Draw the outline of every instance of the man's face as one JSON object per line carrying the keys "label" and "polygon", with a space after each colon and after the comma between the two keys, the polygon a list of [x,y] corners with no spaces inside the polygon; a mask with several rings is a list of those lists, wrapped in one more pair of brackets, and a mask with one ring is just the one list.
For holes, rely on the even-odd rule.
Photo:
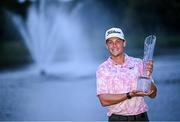
{"label": "man's face", "polygon": [[112,57],[113,55],[115,57],[120,55],[123,54],[124,50],[124,47],[126,43],[126,41],[121,39],[117,37],[112,37],[108,39],[106,43],[106,46],[109,51]]}

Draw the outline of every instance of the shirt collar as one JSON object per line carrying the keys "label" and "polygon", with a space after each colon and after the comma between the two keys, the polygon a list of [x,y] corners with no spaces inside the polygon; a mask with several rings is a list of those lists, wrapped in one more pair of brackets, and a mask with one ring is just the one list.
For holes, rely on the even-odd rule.
{"label": "shirt collar", "polygon": [[125,57],[125,62],[122,64],[117,64],[114,60],[113,61],[111,57],[108,58],[108,62],[113,65],[126,66],[128,61],[129,57],[126,53],[124,53]]}

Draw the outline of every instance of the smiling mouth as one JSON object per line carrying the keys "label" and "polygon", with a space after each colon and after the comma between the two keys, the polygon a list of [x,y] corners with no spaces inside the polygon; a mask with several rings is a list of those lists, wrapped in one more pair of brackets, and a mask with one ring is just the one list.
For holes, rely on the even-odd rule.
{"label": "smiling mouth", "polygon": [[119,52],[119,50],[112,50],[113,55],[114,54],[118,54]]}
{"label": "smiling mouth", "polygon": [[111,51],[116,52],[120,51],[118,50],[120,49],[114,49]]}

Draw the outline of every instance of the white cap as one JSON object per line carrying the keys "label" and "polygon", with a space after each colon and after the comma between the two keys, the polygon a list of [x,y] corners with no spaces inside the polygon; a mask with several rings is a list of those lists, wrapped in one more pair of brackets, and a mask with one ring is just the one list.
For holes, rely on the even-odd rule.
{"label": "white cap", "polygon": [[125,40],[124,35],[121,29],[119,28],[111,28],[107,30],[105,34],[105,40],[106,40],[112,37],[117,37],[121,39]]}

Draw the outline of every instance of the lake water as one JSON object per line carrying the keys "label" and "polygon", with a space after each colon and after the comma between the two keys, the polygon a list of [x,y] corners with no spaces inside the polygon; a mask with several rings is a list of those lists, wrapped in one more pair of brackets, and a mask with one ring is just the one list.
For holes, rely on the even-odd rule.
{"label": "lake water", "polygon": [[[96,95],[96,87],[95,70],[94,71],[85,76],[71,77],[67,75],[59,76],[52,76],[26,75],[21,75],[15,76],[19,73],[6,73],[0,74],[0,121],[16,121],[20,120],[29,121],[27,120],[36,121],[51,121],[55,120],[68,121],[107,121],[106,114],[107,110],[101,106]],[[172,56],[167,56],[155,57],[156,61],[153,75],[158,88],[158,93],[156,99],[145,98],[149,106],[149,112],[148,112],[150,120],[157,121],[180,121],[179,111],[180,109],[180,75],[180,61],[179,63],[180,56],[176,55]],[[94,70],[96,67],[98,65],[94,65]]]}

